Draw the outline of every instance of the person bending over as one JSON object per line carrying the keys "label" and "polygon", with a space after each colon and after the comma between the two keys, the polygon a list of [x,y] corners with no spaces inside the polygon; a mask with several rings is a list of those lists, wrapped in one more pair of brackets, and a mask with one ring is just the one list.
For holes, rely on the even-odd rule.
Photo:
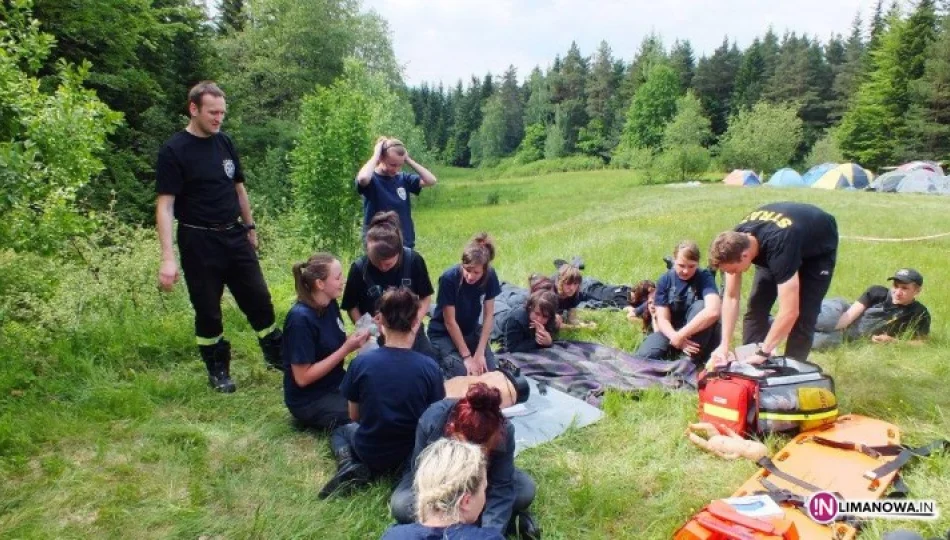
{"label": "person bending over", "polygon": [[384,292],[379,307],[380,330],[385,338],[385,346],[359,355],[351,364],[340,386],[340,391],[347,400],[349,417],[354,422],[334,429],[330,438],[331,449],[338,461],[338,471],[319,493],[321,499],[341,488],[349,489],[366,483],[373,477],[397,471],[404,466],[413,448],[413,439],[419,418],[429,405],[445,397],[445,389],[441,371],[433,359],[411,350],[418,328],[419,300],[417,295],[404,286]]}
{"label": "person bending over", "polygon": [[[374,146],[373,154],[358,172],[356,180],[357,193],[363,197],[364,212],[363,235],[367,233],[372,219],[378,212],[395,211],[398,215],[406,247],[415,248],[415,232],[411,212],[410,194],[418,195],[423,187],[434,186],[437,182],[436,177],[427,169],[411,159],[403,143],[396,138],[380,137]],[[404,164],[408,164],[418,174],[409,174],[401,171]]]}
{"label": "person bending over", "polygon": [[[485,508],[480,520],[481,528],[501,533],[507,530],[525,538],[539,538],[538,528],[528,509],[535,496],[536,486],[531,477],[514,467],[515,434],[514,427],[501,412],[501,395],[497,389],[480,383],[470,386],[463,399],[445,399],[430,406],[419,421],[413,457],[418,456],[428,447],[444,437],[476,444],[488,459],[488,482]],[[394,518],[401,523],[409,523],[414,516],[412,480],[414,471],[407,471],[395,489],[389,504]]]}
{"label": "person bending over", "polygon": [[419,296],[420,301],[418,321],[421,327],[416,333],[412,349],[436,360],[438,355],[429,342],[422,324],[423,317],[429,310],[433,289],[426,263],[421,254],[404,245],[398,215],[392,211],[378,214],[372,218],[366,234],[365,255],[356,260],[350,267],[341,305],[354,323],[364,314],[377,315],[380,298],[385,291],[400,286],[406,287]]}
{"label": "person bending over", "polygon": [[718,343],[716,334],[721,305],[713,274],[708,269],[698,269],[700,254],[698,246],[693,241],[682,241],[673,250],[673,264],[671,269],[661,276],[657,282],[654,301],[657,331],[647,336],[636,352],[636,356],[654,359],[667,359],[678,351],[689,356],[699,362],[706,362],[712,349]]}
{"label": "person bending over", "polygon": [[442,438],[427,447],[419,456],[414,479],[410,478],[415,494],[415,505],[418,510],[413,517],[419,522],[396,525],[387,530],[381,540],[505,540],[498,530],[481,528],[474,525],[485,506],[487,481],[485,456],[479,446],[458,440]]}
{"label": "person bending over", "polygon": [[334,256],[327,253],[317,253],[304,262],[295,264],[293,270],[297,299],[286,316],[283,329],[282,357],[284,364],[284,401],[290,413],[302,425],[309,428],[330,429],[350,422],[347,401],[340,392],[339,387],[345,375],[343,363],[346,356],[359,349],[369,336],[367,331],[357,332],[347,338],[337,301],[343,287],[342,266]]}
{"label": "person bending over", "polygon": [[[766,361],[787,337],[784,355],[805,362],[809,354],[822,301],[829,288],[835,268],[838,243],[838,232],[835,218],[817,207],[803,203],[780,202],[765,205],[747,215],[735,229],[719,234],[711,246],[709,256],[711,266],[726,272],[722,309],[721,343],[711,356],[712,366],[726,365],[731,355],[730,342],[738,319],[742,274],[754,264],[756,269],[743,326],[743,344],[757,344],[757,350],[746,361],[754,364]],[[770,311],[777,298],[780,306],[774,322],[770,322]]]}
{"label": "person bending over", "polygon": [[487,233],[480,233],[471,240],[462,253],[461,264],[449,268],[440,276],[436,307],[429,328],[429,337],[433,346],[440,355],[442,368],[446,378],[463,375],[479,375],[498,367],[489,345],[494,315],[494,299],[501,291],[499,280],[491,264],[495,254],[493,242]]}
{"label": "person bending over", "polygon": [[874,343],[890,343],[902,338],[910,338],[910,343],[920,343],[929,335],[931,323],[930,311],[916,299],[922,290],[923,277],[916,269],[902,268],[887,279],[893,282],[890,289],[877,285],[869,287],[855,303],[851,304],[844,298],[835,298],[824,300],[818,322],[814,342],[814,349],[827,349],[847,340],[869,338]]}

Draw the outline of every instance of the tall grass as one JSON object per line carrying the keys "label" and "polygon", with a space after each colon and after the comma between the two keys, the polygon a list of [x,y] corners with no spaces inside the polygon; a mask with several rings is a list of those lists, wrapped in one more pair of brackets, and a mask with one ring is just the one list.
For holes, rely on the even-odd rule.
{"label": "tall grass", "polygon": [[[252,332],[229,296],[225,300],[226,335],[234,343],[237,393],[226,397],[209,391],[192,340],[192,312],[182,283],[171,295],[159,295],[154,285],[159,252],[152,231],[138,231],[107,250],[76,246],[84,255],[65,262],[0,252],[0,538],[100,537],[159,538],[375,538],[387,527],[389,485],[384,481],[351,498],[317,501],[314,494],[334,470],[324,435],[294,431],[282,403],[280,375],[265,370]],[[787,199],[816,203],[836,215],[842,235],[917,236],[950,230],[948,200],[939,197],[738,188],[645,186],[637,172],[613,170],[491,180],[471,171],[439,170],[440,186],[423,191],[415,210],[420,249],[433,277],[458,260],[462,246],[477,230],[492,232],[498,247],[496,266],[503,280],[524,283],[531,272],[553,272],[552,259],[582,255],[589,275],[608,282],[629,283],[662,273],[662,257],[683,237],[705,244],[759,203]],[[608,395],[604,421],[519,455],[518,464],[538,479],[539,491],[534,507],[549,538],[664,538],[708,500],[727,495],[756,469],[753,464],[717,460],[684,443],[683,426],[695,417],[696,396],[686,392],[649,391],[636,396]],[[950,239],[892,244],[843,239],[831,294],[855,299],[870,284],[882,283],[898,266],[914,266],[928,278],[921,300],[929,306],[934,322],[931,341],[925,346],[856,344],[812,357],[835,376],[843,409],[896,422],[913,444],[950,435],[947,344],[950,293],[944,284]],[[292,225],[261,223],[262,261],[280,318],[294,300],[289,266],[308,255],[307,240],[294,236]],[[943,455],[911,464],[905,474],[914,498],[932,498],[949,510],[950,457]],[[571,335],[633,350],[641,337],[619,313],[582,313],[599,327]],[[910,527],[935,536],[950,527],[950,517]],[[877,538],[895,522],[874,522],[862,538]],[[770,440],[773,450],[784,441]]]}

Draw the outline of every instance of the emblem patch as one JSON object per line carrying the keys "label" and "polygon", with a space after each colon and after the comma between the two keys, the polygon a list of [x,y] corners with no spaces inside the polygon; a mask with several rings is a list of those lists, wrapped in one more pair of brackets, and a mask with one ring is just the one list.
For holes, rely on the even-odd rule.
{"label": "emblem patch", "polygon": [[343,332],[345,332],[345,327],[342,318],[338,318],[338,325],[339,329]]}
{"label": "emblem patch", "polygon": [[225,173],[229,179],[233,179],[235,172],[235,165],[233,160],[227,159],[223,161],[223,165]]}
{"label": "emblem patch", "polygon": [[407,194],[405,188],[401,187],[397,188],[397,194],[400,198],[401,199],[405,201],[407,198]]}

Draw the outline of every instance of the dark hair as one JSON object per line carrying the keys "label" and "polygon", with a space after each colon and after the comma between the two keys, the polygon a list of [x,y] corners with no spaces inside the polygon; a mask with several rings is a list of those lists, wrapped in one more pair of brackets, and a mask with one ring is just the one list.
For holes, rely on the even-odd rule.
{"label": "dark hair", "polygon": [[637,307],[646,301],[651,291],[655,290],[656,286],[654,282],[650,280],[641,280],[630,293],[630,306]]}
{"label": "dark hair", "polygon": [[416,321],[420,304],[419,297],[409,289],[403,286],[396,288],[392,288],[383,293],[379,303],[379,313],[382,319],[382,323],[386,328],[397,332],[406,333],[410,332]]}
{"label": "dark hair", "polygon": [[567,264],[563,264],[558,270],[557,279],[557,287],[560,291],[565,285],[572,284],[581,284],[582,280],[582,276],[580,270],[575,266]]}
{"label": "dark hair", "polygon": [[203,96],[206,95],[210,95],[216,97],[225,97],[224,93],[217,85],[214,81],[206,80],[198,83],[189,90],[188,97],[189,104],[193,104],[201,111]]}
{"label": "dark hair", "polygon": [[393,211],[375,213],[369,224],[366,235],[366,247],[368,259],[375,264],[380,261],[402,254],[403,248],[403,240],[399,216]]}
{"label": "dark hair", "polygon": [[462,265],[482,265],[484,269],[483,283],[487,279],[490,268],[490,264],[493,260],[495,255],[495,249],[492,238],[485,232],[480,232],[471,239],[464,249],[462,254],[461,261]]}
{"label": "dark hair", "polygon": [[690,240],[683,240],[673,249],[673,257],[676,258],[681,254],[689,261],[699,262],[700,258],[700,251],[698,245],[694,242]]}
{"label": "dark hair", "polygon": [[554,318],[556,314],[558,306],[558,294],[551,290],[538,290],[531,293],[527,300],[525,308],[529,315],[536,308],[540,309],[541,313],[550,320]]}
{"label": "dark hair", "polygon": [[501,411],[501,394],[499,389],[490,387],[482,381],[469,386],[464,398],[460,399],[450,413],[445,429],[445,436],[451,438],[459,438],[471,443],[493,448],[500,440],[505,419]]}
{"label": "dark hair", "polygon": [[553,280],[549,277],[538,274],[532,274],[529,279],[529,294],[539,291],[547,291],[556,292],[556,286]]}
{"label": "dark hair", "polygon": [[313,306],[313,285],[316,280],[328,280],[331,266],[337,259],[331,254],[323,252],[318,252],[310,257],[307,261],[294,264],[292,270],[294,278],[296,292],[298,300],[309,305]]}
{"label": "dark hair", "polygon": [[709,266],[714,269],[718,269],[721,264],[737,263],[741,260],[742,252],[751,246],[750,236],[745,233],[734,231],[726,231],[718,235],[714,240],[710,247],[709,256]]}
{"label": "dark hair", "polygon": [[648,335],[653,332],[652,319],[653,316],[649,308],[649,301],[650,297],[655,296],[655,288],[650,290],[645,301],[646,305],[644,305],[640,317],[642,324],[642,330],[644,334]]}

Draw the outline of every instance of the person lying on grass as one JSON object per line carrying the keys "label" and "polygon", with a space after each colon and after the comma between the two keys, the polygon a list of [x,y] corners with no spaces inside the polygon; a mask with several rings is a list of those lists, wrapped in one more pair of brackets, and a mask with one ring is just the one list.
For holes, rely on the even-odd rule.
{"label": "person lying on grass", "polygon": [[[502,393],[481,382],[470,386],[462,399],[445,399],[430,406],[419,421],[413,457],[418,457],[444,437],[476,444],[487,459],[487,501],[479,522],[483,529],[516,534],[522,538],[538,538],[537,525],[528,510],[535,496],[536,486],[532,478],[514,467],[515,427],[502,414]],[[418,478],[421,469],[407,471],[392,494],[390,506],[394,518],[402,524],[412,521],[414,511],[413,474]]]}
{"label": "person lying on grass", "polygon": [[921,343],[929,335],[931,323],[929,311],[917,298],[922,290],[923,276],[914,268],[902,268],[887,279],[893,283],[890,288],[878,285],[869,287],[857,301],[851,304],[845,298],[835,298],[824,300],[819,318],[814,343],[815,349],[826,349],[840,344],[844,341],[870,337],[871,343],[890,343],[906,337],[910,343]]}
{"label": "person lying on grass", "polygon": [[655,296],[656,284],[650,280],[641,280],[633,289],[630,294],[629,305],[623,308],[628,320],[639,322],[643,333],[647,335],[653,332],[658,331],[656,326],[654,317],[655,311]]}
{"label": "person lying on grass", "polygon": [[283,383],[285,404],[293,417],[304,427],[329,430],[350,422],[347,401],[340,392],[339,387],[345,375],[343,364],[345,357],[360,348],[369,338],[368,331],[357,332],[347,337],[337,300],[344,288],[341,263],[332,255],[327,253],[316,253],[306,261],[293,265],[293,271],[297,300],[287,314],[283,329],[282,358],[284,365]]}
{"label": "person lying on grass", "polygon": [[440,276],[436,307],[430,323],[428,334],[432,345],[440,355],[442,369],[446,378],[465,375],[477,375],[497,369],[497,364],[493,353],[489,346],[494,314],[494,300],[501,292],[500,282],[491,264],[495,254],[495,248],[491,238],[484,232],[476,235],[463,250],[460,264],[451,267]]}
{"label": "person lying on grass", "polygon": [[558,330],[557,320],[558,296],[554,288],[554,284],[550,279],[541,277],[533,281],[530,293],[524,305],[516,308],[508,313],[502,326],[501,346],[498,352],[531,352],[541,348],[546,348],[552,345]]}
{"label": "person lying on grass", "polygon": [[[576,266],[569,264],[561,264],[551,281],[552,290],[557,294],[557,309],[555,323],[557,329],[595,328],[596,324],[592,322],[582,322],[577,318],[576,309],[582,300],[581,287],[583,278],[580,269]],[[531,276],[531,290],[535,289],[533,281],[543,279],[537,276]]]}
{"label": "person lying on grass", "polygon": [[[453,439],[441,438],[429,446],[419,455],[414,478],[410,476],[410,492],[415,491],[416,514],[402,524],[391,527],[382,535],[382,540],[504,540],[500,530],[481,528],[474,525],[486,504],[486,491],[488,484],[486,459],[482,449],[477,445]],[[418,523],[408,523],[416,519]]]}

